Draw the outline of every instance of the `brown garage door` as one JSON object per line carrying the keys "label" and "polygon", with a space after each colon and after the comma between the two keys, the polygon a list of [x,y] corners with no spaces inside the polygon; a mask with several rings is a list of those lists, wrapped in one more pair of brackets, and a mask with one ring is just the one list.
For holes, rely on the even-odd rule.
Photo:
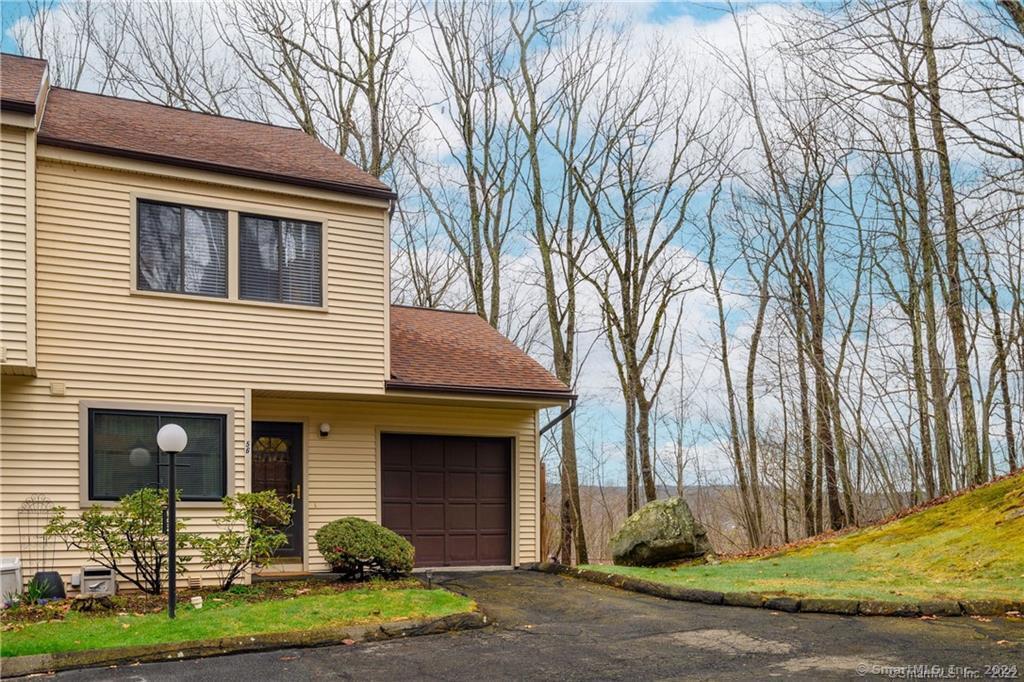
{"label": "brown garage door", "polygon": [[508,439],[449,437],[395,434],[381,434],[382,520],[384,525],[409,539],[416,548],[416,566],[511,565],[511,443]]}

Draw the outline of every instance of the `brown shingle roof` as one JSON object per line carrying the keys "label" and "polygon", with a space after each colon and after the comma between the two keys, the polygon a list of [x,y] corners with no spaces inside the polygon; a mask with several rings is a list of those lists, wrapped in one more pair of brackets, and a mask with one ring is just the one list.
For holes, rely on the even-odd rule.
{"label": "brown shingle roof", "polygon": [[573,396],[570,389],[476,314],[396,306],[391,306],[391,379],[388,383],[389,388],[495,393],[510,395],[542,395],[568,398]]}
{"label": "brown shingle roof", "polygon": [[301,130],[206,114],[137,101],[52,87],[39,134],[40,143],[207,170],[381,198],[393,198],[393,193],[388,186],[344,159]]}
{"label": "brown shingle roof", "polygon": [[0,56],[0,108],[31,113],[35,113],[47,66],[46,61],[3,53]]}

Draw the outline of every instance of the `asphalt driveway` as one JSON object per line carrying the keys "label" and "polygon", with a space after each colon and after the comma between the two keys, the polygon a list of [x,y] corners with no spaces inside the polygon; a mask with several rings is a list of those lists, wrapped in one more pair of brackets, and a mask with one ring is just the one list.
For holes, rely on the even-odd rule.
{"label": "asphalt driveway", "polygon": [[519,571],[434,575],[434,581],[473,597],[495,625],[483,630],[341,647],[291,650],[66,673],[57,676],[68,680],[205,680],[259,682],[274,680],[404,680],[409,679],[486,680],[541,679],[545,680],[760,679],[770,677],[820,679],[923,677],[954,679],[994,677],[1017,665],[1017,679],[1024,679],[1024,625],[1001,619],[952,618],[933,620],[853,617],[778,613],[762,610],[669,601],[559,576]]}

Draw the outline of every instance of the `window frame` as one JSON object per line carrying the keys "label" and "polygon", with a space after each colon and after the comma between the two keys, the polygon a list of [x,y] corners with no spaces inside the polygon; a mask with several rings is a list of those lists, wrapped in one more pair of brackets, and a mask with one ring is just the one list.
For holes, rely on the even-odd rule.
{"label": "window frame", "polygon": [[[238,262],[237,271],[238,300],[250,303],[297,307],[303,309],[321,309],[326,307],[326,297],[324,284],[326,267],[326,250],[324,242],[324,221],[300,217],[291,218],[245,211],[239,211],[237,222],[237,239],[236,258]],[[318,303],[303,303],[283,300],[283,290],[284,282],[282,266],[284,261],[283,254],[282,222],[296,222],[316,225],[319,231],[320,252],[319,257],[320,262],[318,286],[320,295]],[[243,268],[241,260],[241,252],[243,221],[247,218],[271,221],[275,224],[277,233],[278,265],[278,299],[249,298],[242,295],[241,282]]]}
{"label": "window frame", "polygon": [[[330,220],[337,218],[336,213],[313,207],[274,206],[267,217],[276,220],[289,220],[317,223],[321,226],[321,305],[283,303],[239,298],[239,276],[231,276],[239,259],[240,215],[253,215],[260,217],[262,208],[251,210],[262,203],[257,200],[244,200],[216,195],[202,197],[202,208],[225,211],[228,216],[227,270],[228,274],[227,297],[142,289],[138,287],[138,243],[137,215],[139,201],[194,207],[195,193],[140,188],[129,191],[128,224],[130,269],[127,285],[128,294],[133,297],[175,299],[213,305],[241,305],[253,308],[263,308],[322,315],[330,312],[330,295],[328,285],[330,271],[327,245],[330,239]],[[385,263],[390,258],[385,250]],[[385,239],[385,249],[391,245]]]}
{"label": "window frame", "polygon": [[[231,264],[232,257],[231,240],[231,210],[223,208],[204,206],[169,200],[134,197],[133,206],[134,228],[133,232],[134,242],[134,258],[133,289],[139,293],[181,296],[191,296],[214,300],[230,300]],[[224,294],[219,294],[185,291],[185,213],[187,209],[220,213],[224,215]],[[168,290],[144,288],[141,281],[142,241],[140,237],[142,212],[140,208],[142,204],[179,208],[180,255],[179,260],[179,290]]]}
{"label": "window frame", "polygon": [[118,497],[92,497],[93,471],[93,440],[92,417],[96,412],[105,413],[133,414],[162,417],[216,418],[221,420],[222,462],[224,476],[223,495],[215,498],[182,497],[178,506],[208,508],[221,508],[223,497],[233,495],[236,487],[233,474],[235,465],[234,457],[234,409],[230,407],[208,405],[132,404],[104,401],[81,401],[79,406],[80,482],[80,507],[84,509],[93,506],[109,507],[118,504]]}

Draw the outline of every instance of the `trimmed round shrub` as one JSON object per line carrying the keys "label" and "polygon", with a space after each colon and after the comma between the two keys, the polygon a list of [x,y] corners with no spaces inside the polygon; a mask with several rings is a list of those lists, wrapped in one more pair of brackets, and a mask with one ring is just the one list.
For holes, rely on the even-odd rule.
{"label": "trimmed round shrub", "polygon": [[326,524],[317,531],[315,537],[319,551],[335,572],[351,577],[363,577],[368,574],[395,576],[411,571],[414,563],[414,548],[405,538],[378,524],[356,517],[345,517]]}

